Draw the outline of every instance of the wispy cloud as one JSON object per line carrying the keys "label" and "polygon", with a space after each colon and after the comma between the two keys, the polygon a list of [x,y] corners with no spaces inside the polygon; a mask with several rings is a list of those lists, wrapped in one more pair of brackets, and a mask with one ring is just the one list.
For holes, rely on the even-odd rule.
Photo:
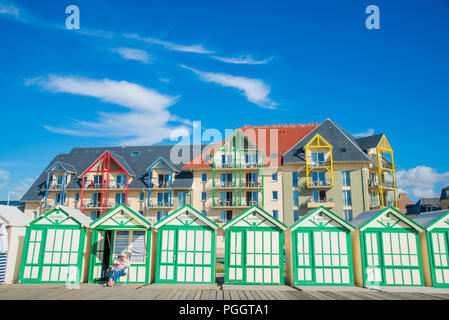
{"label": "wispy cloud", "polygon": [[[177,102],[177,97],[162,94],[153,89],[147,88],[137,84],[124,81],[117,81],[106,79],[99,80],[73,76],[50,75],[46,78],[37,78],[26,81],[26,85],[36,85],[46,90],[57,93],[66,93],[97,98],[103,102],[115,104],[126,108],[128,112],[98,112],[98,119],[93,121],[74,120],[71,127],[55,127],[51,125],[44,126],[48,130],[60,134],[91,137],[104,137],[120,139],[120,143],[137,145],[138,144],[154,144],[170,137],[171,131],[181,129],[186,135],[190,132],[190,128],[179,124],[182,120],[171,114],[167,109]],[[177,124],[172,123],[176,120]]]}
{"label": "wispy cloud", "polygon": [[374,134],[375,130],[370,128],[363,132],[359,133],[353,134],[354,137],[359,138],[370,136]]}
{"label": "wispy cloud", "polygon": [[110,50],[119,54],[124,58],[128,60],[134,60],[139,61],[146,64],[150,63],[153,59],[153,57],[149,55],[146,51],[138,49],[122,47],[118,48],[113,48]]}
{"label": "wispy cloud", "polygon": [[166,49],[173,51],[202,54],[211,54],[215,52],[205,48],[202,44],[188,45],[184,45],[149,37],[143,37],[136,34],[122,34],[126,38],[138,40],[150,44],[155,44],[163,46]]}
{"label": "wispy cloud", "polygon": [[262,60],[256,60],[251,57],[253,56],[247,55],[243,55],[237,58],[228,57],[212,56],[212,58],[226,63],[237,64],[258,65],[266,64],[274,58],[272,57]]}
{"label": "wispy cloud", "polygon": [[191,71],[198,75],[199,79],[206,82],[211,82],[227,87],[231,87],[237,89],[251,102],[263,108],[272,109],[276,109],[277,103],[273,102],[268,96],[271,90],[270,86],[264,83],[262,80],[237,76],[221,73],[204,72],[181,64],[181,67]]}
{"label": "wispy cloud", "polygon": [[4,170],[0,169],[0,189],[4,187],[8,183],[10,174],[9,171]]}
{"label": "wispy cloud", "polygon": [[4,1],[0,1],[0,15],[6,15],[14,17],[14,18],[19,19],[20,17],[20,12],[19,8],[14,5]]}
{"label": "wispy cloud", "polygon": [[33,179],[33,178],[28,177],[11,185],[11,188],[14,193],[11,196],[12,199],[21,199],[23,196],[28,190],[37,178],[37,177]]}
{"label": "wispy cloud", "polygon": [[436,169],[426,166],[418,166],[408,170],[398,170],[396,173],[397,186],[400,192],[406,192],[410,195],[417,198],[426,197],[439,197],[440,191],[434,189],[439,185],[449,185],[449,172],[438,173]]}

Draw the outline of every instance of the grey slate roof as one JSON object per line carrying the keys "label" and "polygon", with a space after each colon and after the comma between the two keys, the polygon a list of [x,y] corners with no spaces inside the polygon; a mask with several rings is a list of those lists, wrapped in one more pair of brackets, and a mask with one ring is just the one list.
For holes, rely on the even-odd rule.
{"label": "grey slate roof", "polygon": [[[283,163],[301,163],[305,162],[305,146],[314,138],[316,134],[320,134],[325,139],[333,146],[332,154],[334,162],[367,162],[372,160],[368,156],[359,146],[353,136],[330,120],[331,119],[326,119],[326,120],[310,132],[291,149],[283,155]],[[344,153],[342,149],[347,150]]]}
{"label": "grey slate roof", "polygon": [[378,209],[380,210],[375,210],[367,211],[363,212],[357,216],[357,217],[350,221],[350,222],[354,227],[358,228],[367,222],[385,209]]}
{"label": "grey slate roof", "polygon": [[[46,170],[57,161],[72,165],[78,173],[82,173],[92,165],[104,152],[109,151],[114,158],[126,167],[134,177],[129,186],[130,189],[140,189],[148,187],[148,167],[160,157],[166,159],[170,159],[170,154],[174,145],[158,145],[154,146],[136,146],[114,147],[99,147],[77,148],[72,149],[70,153],[64,154],[58,154],[50,163],[21,199],[21,201],[40,201],[45,195],[45,187],[47,176]],[[193,180],[193,173],[182,171],[183,166],[192,160],[194,145],[191,145],[186,148],[190,153],[189,157],[186,157],[185,161],[178,164],[171,163],[178,172],[175,176],[173,188],[178,189],[187,189],[191,187]],[[81,178],[77,176],[72,176],[72,178],[67,186],[66,190],[81,190]],[[132,152],[139,152],[139,156],[131,156]],[[201,152],[206,146],[208,145],[201,145]]]}
{"label": "grey slate roof", "polygon": [[359,145],[361,149],[365,151],[366,150],[368,149],[377,147],[383,135],[384,134],[376,134],[378,135],[374,135],[356,139],[356,141]]}
{"label": "grey slate roof", "polygon": [[441,204],[439,200],[439,198],[421,198],[413,205],[408,205],[406,206],[407,214],[406,212],[407,215],[412,214],[418,214],[422,212],[425,212],[423,208],[431,207],[432,211],[441,210]]}
{"label": "grey slate roof", "polygon": [[425,228],[430,224],[441,217],[449,213],[449,209],[445,209],[447,210],[432,211],[434,212],[427,213],[423,213],[416,216],[413,220],[414,221],[420,225]]}

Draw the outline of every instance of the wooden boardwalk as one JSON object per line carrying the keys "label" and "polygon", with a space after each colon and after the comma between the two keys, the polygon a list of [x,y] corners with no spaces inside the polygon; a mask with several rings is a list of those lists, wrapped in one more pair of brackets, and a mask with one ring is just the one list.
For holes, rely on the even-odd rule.
{"label": "wooden boardwalk", "polygon": [[204,285],[154,284],[146,286],[142,285],[129,285],[106,288],[96,284],[81,284],[78,289],[68,289],[65,285],[35,284],[22,284],[20,285],[0,285],[0,300],[135,300],[449,300],[449,289],[419,288],[402,289],[393,291],[375,291],[357,287],[343,288],[294,288],[287,286],[256,286]]}

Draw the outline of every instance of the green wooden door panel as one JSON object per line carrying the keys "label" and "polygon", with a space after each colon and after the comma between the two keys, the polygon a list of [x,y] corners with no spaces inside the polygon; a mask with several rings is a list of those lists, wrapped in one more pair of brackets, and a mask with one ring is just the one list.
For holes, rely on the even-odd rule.
{"label": "green wooden door panel", "polygon": [[449,268],[448,264],[449,256],[448,247],[449,231],[441,230],[437,230],[429,233],[428,236],[428,242],[431,267],[432,281],[434,286],[439,287],[449,287]]}

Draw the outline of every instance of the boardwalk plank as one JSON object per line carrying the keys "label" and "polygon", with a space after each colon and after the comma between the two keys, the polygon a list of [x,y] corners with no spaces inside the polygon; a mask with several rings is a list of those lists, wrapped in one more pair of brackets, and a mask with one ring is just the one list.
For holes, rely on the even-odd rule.
{"label": "boardwalk plank", "polygon": [[240,298],[236,290],[231,290],[229,291],[230,295],[230,299],[233,300],[240,300]]}
{"label": "boardwalk plank", "polygon": [[224,298],[224,294],[223,290],[218,290],[217,293],[216,300],[223,300]]}

